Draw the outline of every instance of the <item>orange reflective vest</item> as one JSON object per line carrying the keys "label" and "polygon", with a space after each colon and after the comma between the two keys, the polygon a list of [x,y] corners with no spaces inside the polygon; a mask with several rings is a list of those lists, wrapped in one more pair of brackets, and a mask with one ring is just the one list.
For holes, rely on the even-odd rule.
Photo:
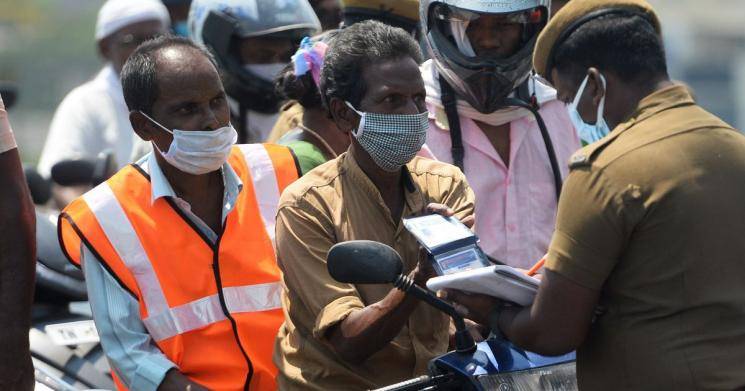
{"label": "orange reflective vest", "polygon": [[189,378],[211,389],[224,390],[276,390],[276,369],[271,361],[274,339],[283,320],[280,300],[281,284],[273,244],[275,215],[281,191],[298,177],[295,159],[286,147],[268,144],[234,146],[228,161],[242,181],[243,186],[232,212],[227,216],[223,232],[214,245],[202,235],[168,198],[160,198],[153,203],[148,175],[136,165],[130,165],[65,208],[59,219],[60,242],[69,259],[79,267],[81,244],[85,245],[103,265],[139,302],[141,319],[156,345]]}

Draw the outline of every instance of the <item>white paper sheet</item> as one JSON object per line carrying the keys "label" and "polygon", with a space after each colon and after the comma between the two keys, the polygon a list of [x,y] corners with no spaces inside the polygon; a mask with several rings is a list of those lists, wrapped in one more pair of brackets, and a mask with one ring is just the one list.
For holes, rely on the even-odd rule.
{"label": "white paper sheet", "polygon": [[525,274],[509,266],[495,265],[442,276],[433,278],[427,281],[427,287],[433,291],[445,289],[455,289],[467,292],[484,294],[515,303],[522,306],[530,305],[533,301],[540,281]]}

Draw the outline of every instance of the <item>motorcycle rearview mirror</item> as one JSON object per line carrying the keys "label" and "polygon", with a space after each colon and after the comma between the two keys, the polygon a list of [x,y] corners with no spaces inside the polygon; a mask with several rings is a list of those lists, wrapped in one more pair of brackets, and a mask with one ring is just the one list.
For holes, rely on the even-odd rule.
{"label": "motorcycle rearview mirror", "polygon": [[354,284],[378,284],[391,283],[398,289],[419,299],[447,314],[453,319],[456,327],[455,341],[457,352],[468,353],[475,351],[476,346],[470,332],[466,329],[464,320],[451,304],[437,297],[427,290],[416,285],[412,279],[402,274],[403,268],[401,257],[396,250],[382,243],[364,240],[355,240],[336,244],[329,251],[327,255],[327,267],[330,274],[336,281]]}
{"label": "motorcycle rearview mirror", "polygon": [[336,281],[354,284],[378,284],[393,283],[402,272],[403,267],[400,256],[393,248],[378,242],[363,240],[355,240],[336,244],[329,251],[327,257],[327,265],[329,273]]}
{"label": "motorcycle rearview mirror", "polygon": [[93,184],[97,185],[105,181],[112,176],[118,171],[118,163],[112,149],[106,149],[97,155],[96,164],[96,170],[94,171]]}
{"label": "motorcycle rearview mirror", "polygon": [[63,160],[53,165],[51,169],[51,177],[52,181],[59,185],[64,186],[91,185],[93,181],[94,173],[96,170],[96,165],[94,160],[86,159],[74,159],[72,160]]}
{"label": "motorcycle rearview mirror", "polygon": [[14,106],[17,99],[18,94],[18,90],[17,86],[14,82],[8,81],[0,81],[0,96],[1,94],[6,109],[10,109],[13,105]]}
{"label": "motorcycle rearview mirror", "polygon": [[27,184],[33,201],[35,205],[43,205],[47,203],[51,197],[51,182],[40,175],[34,166],[23,163],[23,169]]}
{"label": "motorcycle rearview mirror", "polygon": [[82,159],[64,160],[59,162],[52,166],[51,171],[51,177],[52,181],[62,186],[90,185],[95,186],[103,182],[116,172],[116,161],[112,150],[105,150],[93,159]]}

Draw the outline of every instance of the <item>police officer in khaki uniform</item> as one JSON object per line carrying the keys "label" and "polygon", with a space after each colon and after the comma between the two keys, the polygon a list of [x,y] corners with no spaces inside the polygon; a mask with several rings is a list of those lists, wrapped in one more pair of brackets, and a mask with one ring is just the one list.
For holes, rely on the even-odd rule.
{"label": "police officer in khaki uniform", "polygon": [[577,349],[577,372],[579,387],[584,390],[662,390],[739,389],[745,386],[745,182],[745,136],[696,104],[686,87],[672,83],[667,74],[659,20],[650,5],[642,0],[572,0],[551,20],[539,38],[534,55],[534,67],[557,87],[559,98],[569,103],[570,114],[591,130],[613,129],[605,138],[578,151],[570,161],[571,172],[561,194],[556,227],[547,258],[543,280],[532,308],[511,308],[486,297],[448,291],[447,296],[465,306],[471,318],[500,331],[518,346],[544,354],[561,354]]}
{"label": "police officer in khaki uniform", "polygon": [[[341,0],[342,12],[343,17],[342,28],[366,20],[376,20],[389,25],[403,29],[416,37],[419,30],[419,0]],[[283,135],[296,128],[302,121],[304,109],[296,100],[290,100],[281,107],[279,117],[268,137],[267,142],[277,142]],[[335,34],[334,29],[324,34]]]}

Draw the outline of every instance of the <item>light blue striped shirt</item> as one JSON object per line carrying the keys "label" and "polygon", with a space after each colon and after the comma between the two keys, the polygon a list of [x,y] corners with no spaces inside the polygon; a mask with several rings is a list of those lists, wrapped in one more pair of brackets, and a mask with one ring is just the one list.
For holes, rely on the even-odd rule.
{"label": "light blue striped shirt", "polygon": [[[128,388],[134,390],[156,390],[169,370],[176,366],[157,347],[145,328],[141,318],[138,301],[120,285],[114,277],[104,268],[99,260],[83,245],[81,251],[81,257],[91,309],[103,348],[115,373]],[[176,204],[210,241],[216,242],[218,236],[205,222],[191,212],[189,204],[177,196],[151,153],[135,163],[149,174],[152,188],[152,201],[165,197],[171,197]],[[226,163],[221,169],[224,186],[224,201],[222,215],[223,224],[228,215],[233,209],[238,196],[242,188],[242,182],[233,169]]]}

